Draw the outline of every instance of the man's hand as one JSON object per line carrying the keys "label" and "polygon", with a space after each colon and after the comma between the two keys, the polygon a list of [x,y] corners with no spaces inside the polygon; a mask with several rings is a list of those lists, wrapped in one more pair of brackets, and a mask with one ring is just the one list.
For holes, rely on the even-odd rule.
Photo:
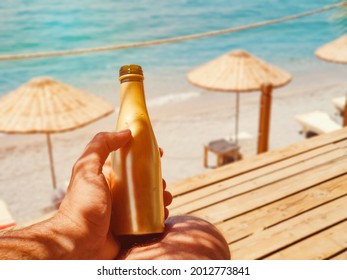
{"label": "man's hand", "polygon": [[73,169],[71,180],[65,197],[55,218],[60,219],[66,223],[66,231],[74,232],[78,235],[81,242],[75,246],[81,247],[77,251],[76,258],[97,259],[110,259],[115,258],[119,251],[120,247],[116,240],[112,236],[109,230],[111,211],[111,198],[108,184],[104,174],[102,171],[104,164],[110,153],[124,146],[131,138],[130,130],[126,130],[118,133],[99,133],[94,138],[87,146],[81,157],[77,161]]}

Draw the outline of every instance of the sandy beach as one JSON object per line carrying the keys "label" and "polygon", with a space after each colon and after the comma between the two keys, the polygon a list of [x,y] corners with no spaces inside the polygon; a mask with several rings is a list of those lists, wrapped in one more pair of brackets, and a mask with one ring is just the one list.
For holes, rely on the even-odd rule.
{"label": "sandy beach", "polygon": [[[162,160],[163,176],[169,184],[185,178],[204,172],[209,169],[203,168],[203,145],[212,140],[231,136],[234,129],[235,95],[230,93],[207,92],[194,87],[182,80],[180,88],[181,95],[186,93],[188,98],[177,98],[164,104],[148,101],[148,108],[159,145],[164,149],[164,156]],[[29,135],[2,135],[0,137],[0,160],[1,164],[0,179],[0,197],[7,203],[10,210],[17,223],[22,223],[40,217],[52,204],[53,192],[45,136],[41,134]],[[270,149],[274,149],[286,146],[304,139],[303,135],[299,134],[300,127],[293,117],[297,114],[318,110],[326,112],[338,123],[342,121],[331,101],[332,98],[346,95],[347,86],[346,82],[347,70],[339,65],[323,64],[319,69],[313,69],[298,73],[293,73],[293,81],[287,86],[274,90],[273,96],[271,120]],[[114,128],[117,117],[115,113],[103,119],[83,128],[70,132],[52,135],[54,158],[58,187],[64,190],[68,185],[72,166],[94,134],[100,131],[109,131]],[[252,137],[240,140],[241,152],[245,158],[255,155],[256,151],[259,110],[259,92],[241,94],[240,113],[240,132],[244,132]],[[215,165],[215,159],[212,154],[209,159],[211,165]]]}

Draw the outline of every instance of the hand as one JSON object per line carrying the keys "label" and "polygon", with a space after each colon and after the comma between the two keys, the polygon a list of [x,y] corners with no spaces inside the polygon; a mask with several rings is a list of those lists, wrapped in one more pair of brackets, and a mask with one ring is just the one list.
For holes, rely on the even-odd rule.
{"label": "hand", "polygon": [[[166,191],[166,186],[167,188],[166,182],[163,178],[163,186],[164,192],[163,194],[164,198],[165,216],[165,220],[167,219],[169,215],[169,211],[167,207],[168,206],[172,203],[173,198],[171,193],[168,191]],[[160,157],[164,156],[163,155],[163,151],[160,147],[159,149],[160,153]]]}
{"label": "hand", "polygon": [[[66,196],[62,203],[56,216],[68,221],[69,223],[71,232],[76,232],[75,240],[79,240],[77,246],[81,246],[73,257],[88,259],[92,258],[99,259],[112,259],[116,257],[120,250],[120,246],[119,241],[114,238],[109,230],[111,213],[111,198],[109,189],[109,185],[114,179],[114,173],[111,167],[109,154],[125,145],[131,138],[130,130],[116,133],[99,133],[87,146],[84,152],[74,166],[72,176]],[[164,191],[165,218],[168,218],[168,210],[166,207],[173,201],[170,192]],[[163,179],[163,185],[165,190],[166,184]],[[161,157],[164,152],[160,149]],[[65,225],[67,231],[69,227]]]}
{"label": "hand", "polygon": [[99,259],[112,259],[118,254],[120,247],[118,243],[112,236],[109,230],[111,210],[111,198],[108,184],[102,170],[105,162],[110,153],[124,146],[131,138],[130,130],[126,130],[118,133],[99,133],[94,138],[87,146],[81,157],[77,161],[73,169],[70,183],[65,197],[56,216],[57,219],[64,223],[66,234],[72,234],[72,238],[76,239],[78,244],[74,244],[77,253],[71,257],[88,259],[92,258]]}

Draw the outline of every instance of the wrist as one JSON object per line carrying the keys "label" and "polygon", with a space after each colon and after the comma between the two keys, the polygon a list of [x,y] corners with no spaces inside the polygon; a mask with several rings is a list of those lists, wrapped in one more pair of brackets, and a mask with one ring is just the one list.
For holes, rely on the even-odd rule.
{"label": "wrist", "polygon": [[58,211],[54,217],[47,221],[47,226],[54,239],[54,245],[58,250],[58,254],[57,259],[93,259],[95,256],[97,250],[96,249],[99,245],[97,241],[92,242],[89,239],[89,234],[88,229],[82,226],[75,223],[67,216]]}

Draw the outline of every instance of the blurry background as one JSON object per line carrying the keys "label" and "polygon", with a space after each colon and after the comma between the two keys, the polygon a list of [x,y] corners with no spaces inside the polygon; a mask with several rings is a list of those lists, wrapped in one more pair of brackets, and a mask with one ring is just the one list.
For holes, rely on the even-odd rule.
{"label": "blurry background", "polygon": [[[233,49],[243,49],[291,73],[294,79],[290,84],[274,91],[271,121],[270,150],[303,140],[303,136],[299,134],[300,128],[293,119],[293,115],[315,110],[322,110],[329,113],[337,122],[341,121],[331,102],[331,98],[342,96],[346,93],[347,66],[320,61],[313,54],[318,47],[339,37],[347,32],[346,8],[339,8],[292,21],[245,31],[201,39],[155,46],[70,56],[24,60],[0,61],[0,97],[36,76],[50,76],[55,79],[106,99],[116,108],[119,104],[118,68],[124,64],[135,63],[144,68],[146,95],[150,114],[159,145],[164,148],[163,167],[163,177],[170,183],[206,171],[202,164],[203,154],[203,144],[214,139],[229,136],[233,129],[235,95],[213,92],[206,92],[189,84],[185,78],[188,71]],[[45,52],[96,47],[154,40],[230,28],[300,13],[338,2],[330,0],[303,1],[259,0],[255,1],[233,0],[187,0],[165,1],[143,0],[136,1],[88,0],[81,1],[73,0],[1,0],[0,5],[0,55]],[[40,216],[51,204],[52,190],[46,144],[44,135],[0,135],[0,198],[6,201],[16,220],[20,222]],[[113,115],[84,128],[71,132],[52,135],[58,187],[63,189],[67,188],[73,164],[93,135],[101,130],[113,130],[118,115]],[[259,104],[259,93],[242,94],[240,109],[240,131],[249,133],[251,137],[248,142],[241,142],[241,151],[245,157],[254,155],[258,126]]]}

